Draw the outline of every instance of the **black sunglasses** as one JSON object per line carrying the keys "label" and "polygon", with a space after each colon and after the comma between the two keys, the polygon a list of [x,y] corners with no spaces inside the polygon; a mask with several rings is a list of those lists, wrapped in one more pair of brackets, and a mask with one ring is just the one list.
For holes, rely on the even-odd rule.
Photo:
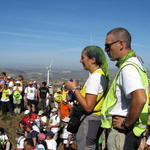
{"label": "black sunglasses", "polygon": [[115,41],[111,43],[106,43],[105,46],[105,50],[108,51],[109,51],[112,45],[120,41],[121,40],[116,40],[118,41]]}

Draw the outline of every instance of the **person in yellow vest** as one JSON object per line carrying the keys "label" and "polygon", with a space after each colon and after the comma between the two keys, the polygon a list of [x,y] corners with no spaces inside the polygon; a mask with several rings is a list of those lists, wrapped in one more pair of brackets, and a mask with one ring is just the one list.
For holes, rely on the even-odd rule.
{"label": "person in yellow vest", "polygon": [[119,69],[111,85],[107,94],[101,111],[103,116],[102,123],[102,128],[111,128],[110,132],[108,136],[107,147],[108,145],[108,150],[137,150],[140,143],[142,137],[142,133],[145,131],[147,123],[148,111],[148,82],[147,73],[144,66],[143,67],[143,62],[141,58],[136,55],[135,51],[131,49],[131,36],[129,32],[124,28],[119,27],[111,30],[107,33],[105,43],[105,50],[109,57],[111,61],[117,61],[116,65]]}
{"label": "person in yellow vest", "polygon": [[57,88],[56,90],[56,94],[55,92],[54,97],[55,107],[58,109],[60,102],[62,102],[62,97],[63,99],[62,94],[61,88]]}
{"label": "person in yellow vest", "polygon": [[78,130],[76,137],[77,141],[77,149],[80,150],[94,150],[98,141],[98,131],[101,130],[100,125],[101,109],[104,98],[103,96],[107,86],[108,76],[108,67],[107,63],[106,58],[103,51],[100,47],[96,46],[88,46],[83,49],[80,62],[81,62],[85,70],[89,71],[89,77],[86,82],[81,91],[76,87],[78,87],[77,82],[73,81],[67,81],[65,84],[66,88],[73,91],[76,97],[76,99],[79,103],[81,108],[85,111],[84,115],[84,119],[81,123]]}
{"label": "person in yellow vest", "polygon": [[21,106],[22,94],[23,87],[21,86],[21,82],[20,81],[16,81],[15,85],[16,84],[17,85],[13,87],[13,97],[14,111],[15,114],[20,114],[21,110]]}
{"label": "person in yellow vest", "polygon": [[5,117],[7,115],[7,111],[8,109],[11,114],[12,112],[12,105],[11,107],[9,96],[10,96],[12,92],[11,91],[8,87],[8,84],[5,83],[4,86],[0,91],[1,92],[2,92],[1,102],[2,104],[2,115]]}
{"label": "person in yellow vest", "polygon": [[66,101],[67,100],[68,90],[66,89],[62,89],[62,101]]}

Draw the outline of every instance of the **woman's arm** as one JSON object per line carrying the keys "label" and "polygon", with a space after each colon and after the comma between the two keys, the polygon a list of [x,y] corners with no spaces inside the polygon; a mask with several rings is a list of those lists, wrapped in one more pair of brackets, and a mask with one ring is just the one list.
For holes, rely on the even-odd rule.
{"label": "woman's arm", "polygon": [[84,109],[86,112],[90,112],[93,111],[94,108],[96,103],[97,95],[91,94],[86,93],[85,97],[84,97],[81,95],[79,90],[75,88],[77,88],[77,83],[74,81],[67,81],[65,84],[67,88],[71,90],[76,89],[74,92],[75,95],[78,101]]}

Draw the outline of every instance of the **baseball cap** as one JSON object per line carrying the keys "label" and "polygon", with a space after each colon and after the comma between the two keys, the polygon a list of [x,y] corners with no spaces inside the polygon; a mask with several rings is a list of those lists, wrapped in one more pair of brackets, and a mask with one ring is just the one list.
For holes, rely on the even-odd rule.
{"label": "baseball cap", "polygon": [[44,112],[41,110],[38,112],[38,116],[41,116]]}
{"label": "baseball cap", "polygon": [[62,89],[58,88],[57,87],[56,92],[61,92],[61,90]]}
{"label": "baseball cap", "polygon": [[21,82],[20,81],[16,81],[16,84],[21,84]]}
{"label": "baseball cap", "polygon": [[57,112],[57,108],[54,108],[50,111],[53,112]]}
{"label": "baseball cap", "polygon": [[29,110],[25,110],[24,113],[24,115],[26,115],[30,113],[30,111]]}
{"label": "baseball cap", "polygon": [[65,99],[61,100],[66,103],[67,103],[67,100]]}
{"label": "baseball cap", "polygon": [[37,114],[36,113],[32,113],[30,118],[35,120],[36,118],[37,120]]}
{"label": "baseball cap", "polygon": [[48,131],[46,134],[46,136],[54,136],[54,133],[52,131]]}
{"label": "baseball cap", "polygon": [[28,84],[33,84],[33,81],[29,81]]}

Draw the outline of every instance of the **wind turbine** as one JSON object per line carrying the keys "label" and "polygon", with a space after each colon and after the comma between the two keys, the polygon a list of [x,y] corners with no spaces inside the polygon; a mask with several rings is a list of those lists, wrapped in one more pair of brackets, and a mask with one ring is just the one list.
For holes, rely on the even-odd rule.
{"label": "wind turbine", "polygon": [[47,68],[46,66],[47,72],[47,85],[51,84],[50,83],[50,76],[52,75],[51,71],[52,73],[52,64],[50,64]]}

